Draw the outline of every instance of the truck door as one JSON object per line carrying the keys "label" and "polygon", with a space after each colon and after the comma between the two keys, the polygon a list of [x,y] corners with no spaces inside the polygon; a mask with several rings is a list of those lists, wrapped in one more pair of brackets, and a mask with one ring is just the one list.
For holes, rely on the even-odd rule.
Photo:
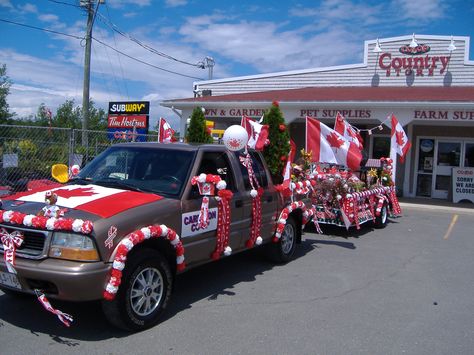
{"label": "truck door", "polygon": [[[275,222],[277,215],[278,194],[270,181],[270,177],[267,173],[268,169],[266,168],[260,155],[255,151],[251,150],[249,153],[251,158],[253,171],[260,187],[262,187],[264,191],[261,202],[262,202],[262,214],[261,237],[266,241],[272,237],[274,230]],[[251,188],[250,180],[247,169],[241,164],[239,164],[243,182],[244,194],[243,222],[246,225],[242,227],[247,231],[243,238],[243,245],[250,237],[249,232],[253,217],[252,214],[252,206],[253,200],[250,194]],[[241,153],[235,153],[238,158]]]}
{"label": "truck door", "polygon": [[[216,236],[218,219],[218,203],[214,196],[209,196],[209,225],[204,229],[200,228],[198,220],[203,198],[199,191],[198,186],[193,186],[189,183],[182,200],[182,226],[181,235],[186,251],[186,261],[189,265],[194,264],[198,264],[209,260],[213,251],[215,250],[217,238]],[[194,167],[191,176],[197,176],[202,173],[207,174],[217,175],[226,182],[227,186],[226,188],[234,193],[231,203],[231,221],[229,241],[229,245],[233,251],[237,251],[241,247],[242,231],[242,214],[243,204],[235,201],[241,201],[240,193],[237,188],[235,175],[227,152],[217,151],[203,151],[201,155],[197,157],[197,162]],[[217,195],[217,188],[214,193]]]}

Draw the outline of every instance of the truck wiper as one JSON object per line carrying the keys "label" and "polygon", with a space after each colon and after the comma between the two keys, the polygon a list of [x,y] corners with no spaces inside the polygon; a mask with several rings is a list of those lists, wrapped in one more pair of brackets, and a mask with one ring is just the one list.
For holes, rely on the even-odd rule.
{"label": "truck wiper", "polygon": [[91,181],[92,183],[103,186],[115,187],[139,192],[152,192],[127,183],[117,179],[113,178],[105,178],[103,179],[102,179]]}

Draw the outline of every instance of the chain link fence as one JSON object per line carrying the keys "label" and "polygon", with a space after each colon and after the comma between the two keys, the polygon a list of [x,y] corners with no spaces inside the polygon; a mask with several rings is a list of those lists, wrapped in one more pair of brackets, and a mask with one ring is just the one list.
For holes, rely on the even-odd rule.
{"label": "chain link fence", "polygon": [[60,163],[70,166],[76,164],[83,166],[111,145],[131,141],[157,142],[157,135],[150,134],[146,135],[129,132],[115,134],[104,131],[94,131],[64,128],[8,125],[0,125],[0,197],[34,188],[38,186],[52,183],[51,172],[52,165]]}

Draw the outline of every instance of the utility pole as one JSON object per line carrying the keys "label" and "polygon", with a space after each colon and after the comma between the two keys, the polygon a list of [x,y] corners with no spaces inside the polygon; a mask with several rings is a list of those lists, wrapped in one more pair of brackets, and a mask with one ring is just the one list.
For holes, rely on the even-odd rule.
{"label": "utility pole", "polygon": [[97,7],[94,12],[93,6],[94,0],[80,0],[80,5],[86,9],[88,18],[87,19],[87,26],[85,40],[84,74],[83,85],[83,96],[82,109],[83,113],[82,122],[82,144],[87,147],[88,143],[88,137],[86,131],[88,128],[89,114],[90,92],[90,75],[91,53],[92,31],[95,16],[95,12],[97,12],[99,4],[105,2],[102,0],[98,0]]}

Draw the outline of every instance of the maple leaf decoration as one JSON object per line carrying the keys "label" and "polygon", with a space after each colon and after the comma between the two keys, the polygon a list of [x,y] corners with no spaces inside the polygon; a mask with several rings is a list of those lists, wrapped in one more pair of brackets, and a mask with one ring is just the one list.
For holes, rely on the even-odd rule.
{"label": "maple leaf decoration", "polygon": [[403,146],[405,144],[404,139],[404,133],[400,131],[396,131],[396,139],[397,143],[399,146]]}
{"label": "maple leaf decoration", "polygon": [[338,137],[339,136],[335,133],[333,132],[326,136],[327,141],[329,142],[330,146],[336,148],[336,149],[341,147],[344,143],[344,141]]}
{"label": "maple leaf decoration", "polygon": [[60,189],[53,191],[58,195],[56,196],[61,197],[67,199],[71,197],[91,196],[98,193],[93,191],[93,189],[89,187],[85,188],[77,188],[69,190],[67,189]]}
{"label": "maple leaf decoration", "polygon": [[238,148],[240,145],[240,140],[234,139],[230,139],[228,142],[229,145],[234,148]]}

